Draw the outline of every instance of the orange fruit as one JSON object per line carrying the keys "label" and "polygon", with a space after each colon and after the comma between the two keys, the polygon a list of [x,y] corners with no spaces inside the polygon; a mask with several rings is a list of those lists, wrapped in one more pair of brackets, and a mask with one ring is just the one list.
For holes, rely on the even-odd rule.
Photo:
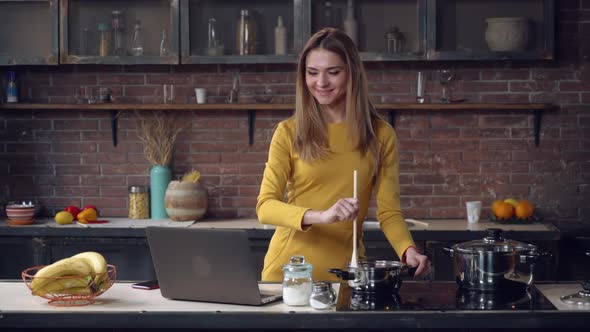
{"label": "orange fruit", "polygon": [[492,203],[491,208],[491,210],[494,215],[497,215],[497,212],[496,212],[501,204],[504,203],[502,200],[496,200]]}
{"label": "orange fruit", "polygon": [[507,219],[511,218],[514,214],[514,209],[512,205],[508,203],[504,202],[502,202],[497,205],[496,211],[494,213],[497,218],[502,219]]}
{"label": "orange fruit", "polygon": [[517,218],[521,218],[523,219],[528,218],[532,216],[534,211],[534,207],[531,203],[526,200],[522,200],[520,201],[519,201],[515,209],[515,214]]}

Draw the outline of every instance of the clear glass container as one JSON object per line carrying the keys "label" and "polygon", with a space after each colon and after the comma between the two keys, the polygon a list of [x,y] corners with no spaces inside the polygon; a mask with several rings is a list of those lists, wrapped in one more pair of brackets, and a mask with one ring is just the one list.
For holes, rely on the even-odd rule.
{"label": "clear glass container", "polygon": [[113,39],[113,55],[120,56],[125,55],[124,37],[124,30],[125,26],[123,16],[123,12],[119,10],[114,10],[116,11],[112,11],[112,23]]}
{"label": "clear glass container", "polygon": [[253,16],[249,10],[245,9],[240,11],[240,16],[238,20],[236,35],[236,48],[239,55],[252,55],[256,54],[257,26],[256,22]]}
{"label": "clear glass container", "polygon": [[211,17],[208,20],[208,43],[206,53],[211,56],[218,56],[223,55],[224,51],[224,46],[219,40],[219,36],[218,31],[216,26],[216,22],[215,18]]}
{"label": "clear glass container", "polygon": [[170,45],[169,43],[166,29],[164,28],[162,31],[162,36],[160,44],[160,56],[169,56],[170,54]]}
{"label": "clear glass container", "polygon": [[310,306],[315,309],[322,310],[328,309],[335,303],[336,297],[336,293],[332,287],[331,283],[322,281],[322,282],[313,282],[312,292],[310,296],[309,301]]}
{"label": "clear glass container", "polygon": [[387,42],[387,52],[393,54],[398,53],[402,53],[404,48],[404,42],[405,38],[403,34],[399,30],[399,28],[394,26],[387,32],[385,37]]}
{"label": "clear glass container", "polygon": [[149,205],[149,188],[144,186],[129,186],[129,219],[148,219],[149,217],[150,206]]}
{"label": "clear glass container", "polygon": [[99,40],[99,55],[102,56],[107,56],[111,55],[111,27],[109,23],[99,23],[98,25],[99,35],[100,35]]}
{"label": "clear glass container", "polygon": [[289,262],[283,266],[283,272],[284,274],[282,287],[283,291],[283,299],[284,303],[290,306],[305,306],[309,304],[309,299],[312,292],[312,272],[313,268],[312,265],[306,262],[304,256],[292,256]]}
{"label": "clear glass container", "polygon": [[140,20],[136,20],[134,27],[134,31],[131,48],[131,54],[134,56],[139,56],[143,55],[144,51],[143,40],[143,35],[142,28]]}

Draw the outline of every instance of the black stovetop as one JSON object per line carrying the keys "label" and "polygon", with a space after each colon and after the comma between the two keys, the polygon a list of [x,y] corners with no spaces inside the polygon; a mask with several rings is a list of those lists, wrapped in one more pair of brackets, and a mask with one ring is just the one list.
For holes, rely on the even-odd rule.
{"label": "black stovetop", "polygon": [[486,293],[460,290],[455,282],[404,282],[398,294],[392,293],[378,295],[365,293],[357,293],[345,283],[341,283],[336,306],[336,311],[391,311],[410,310],[443,311],[466,310],[552,310],[556,309],[546,297],[533,286],[526,290]]}

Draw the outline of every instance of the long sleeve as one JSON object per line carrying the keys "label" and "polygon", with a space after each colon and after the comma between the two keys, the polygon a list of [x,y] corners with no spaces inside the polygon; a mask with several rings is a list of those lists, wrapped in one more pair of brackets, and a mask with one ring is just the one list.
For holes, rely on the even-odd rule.
{"label": "long sleeve", "polygon": [[399,176],[399,159],[395,131],[394,133],[393,128],[388,127],[383,129],[392,132],[387,135],[383,135],[384,139],[382,142],[382,165],[379,176],[377,177],[376,188],[377,216],[380,226],[386,237],[400,258],[409,246],[416,246],[406,224],[401,210],[400,201]]}
{"label": "long sleeve", "polygon": [[284,122],[280,122],[274,134],[270,145],[269,154],[264,173],[263,179],[258,197],[256,210],[260,222],[264,224],[269,224],[286,227],[298,230],[302,230],[301,222],[304,214],[309,208],[296,206],[283,201],[288,180],[292,170],[292,145],[289,133]]}

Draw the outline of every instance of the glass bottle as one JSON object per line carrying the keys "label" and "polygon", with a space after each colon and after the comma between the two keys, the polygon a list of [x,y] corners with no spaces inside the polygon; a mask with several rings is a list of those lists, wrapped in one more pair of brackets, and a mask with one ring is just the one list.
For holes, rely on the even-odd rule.
{"label": "glass bottle", "polygon": [[216,26],[216,22],[215,18],[211,17],[208,20],[208,34],[207,55],[216,56],[223,55],[224,49],[224,45],[220,43],[219,38],[218,32]]}
{"label": "glass bottle", "polygon": [[329,309],[334,303],[336,299],[335,292],[330,283],[321,281],[321,282],[313,282],[312,292],[309,299],[309,304],[315,309],[322,310]]}
{"label": "glass bottle", "polygon": [[333,10],[331,1],[325,1],[324,3],[323,16],[323,23],[324,27],[332,27],[334,26],[333,22],[333,18],[332,12]]}
{"label": "glass bottle", "polygon": [[282,16],[278,16],[277,25],[274,32],[275,38],[275,54],[278,55],[285,55],[287,52],[287,32],[285,26],[284,27]]}
{"label": "glass bottle", "polygon": [[139,56],[143,55],[144,51],[143,42],[143,36],[141,23],[139,19],[135,21],[134,30],[134,31],[132,43],[131,48],[131,54],[134,56]]}
{"label": "glass bottle", "polygon": [[401,53],[403,52],[404,44],[404,38],[403,34],[399,31],[399,28],[394,26],[386,33],[387,48],[387,52],[391,54],[397,53]]}
{"label": "glass bottle", "polygon": [[167,33],[166,29],[164,28],[162,31],[162,36],[160,44],[160,56],[169,56],[170,54],[170,45],[168,40]]}
{"label": "glass bottle", "polygon": [[251,55],[256,54],[256,44],[257,30],[256,23],[249,10],[244,9],[240,11],[240,16],[238,20],[236,35],[236,48],[239,55]]}
{"label": "glass bottle", "polygon": [[89,42],[90,38],[90,31],[88,27],[84,28],[83,29],[81,33],[81,43],[80,54],[83,55],[89,55],[90,53],[90,46]]}
{"label": "glass bottle", "polygon": [[98,29],[100,34],[99,43],[99,55],[102,56],[109,56],[111,53],[111,31],[110,33],[111,28],[109,23],[99,23],[98,25]]}
{"label": "glass bottle", "polygon": [[149,188],[142,186],[129,186],[129,219],[149,219],[149,212],[150,208],[149,203]]}
{"label": "glass bottle", "polygon": [[124,23],[123,16],[123,12],[119,10],[114,10],[116,11],[112,11],[112,19],[113,41],[113,55],[120,56],[125,55],[125,48],[123,39]]}
{"label": "glass bottle", "polygon": [[283,290],[283,299],[284,303],[290,306],[304,306],[309,304],[309,299],[312,292],[312,272],[313,268],[312,265],[306,262],[304,256],[291,256],[289,263],[283,266],[283,272],[284,274],[282,286]]}
{"label": "glass bottle", "polygon": [[18,101],[18,91],[16,77],[16,73],[14,70],[10,70],[9,72],[8,70],[8,82],[6,92],[6,102],[9,103],[17,103]]}
{"label": "glass bottle", "polygon": [[357,23],[354,17],[354,4],[353,0],[348,0],[347,7],[347,14],[343,24],[344,26],[345,33],[350,37],[355,44],[357,44],[358,32],[358,28]]}

